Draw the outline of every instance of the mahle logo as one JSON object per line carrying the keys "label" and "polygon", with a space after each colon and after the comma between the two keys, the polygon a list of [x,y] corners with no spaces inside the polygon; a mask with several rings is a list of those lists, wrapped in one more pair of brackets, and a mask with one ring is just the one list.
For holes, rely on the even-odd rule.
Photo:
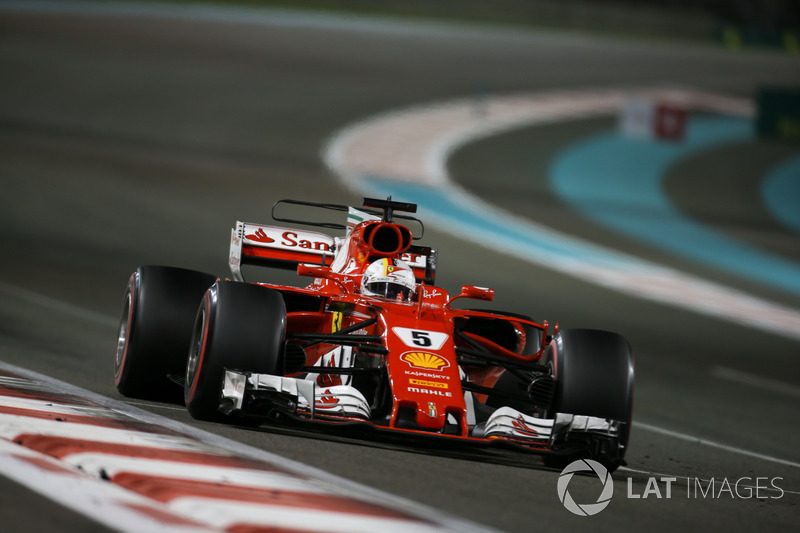
{"label": "mahle logo", "polygon": [[[573,461],[561,472],[557,486],[558,497],[567,510],[579,516],[592,516],[602,511],[610,502],[613,492],[613,481],[611,476],[605,467],[596,461],[588,459]],[[601,493],[596,502],[592,503],[580,504],[576,503],[568,490],[569,484],[576,472],[593,472],[599,478],[603,485]]]}

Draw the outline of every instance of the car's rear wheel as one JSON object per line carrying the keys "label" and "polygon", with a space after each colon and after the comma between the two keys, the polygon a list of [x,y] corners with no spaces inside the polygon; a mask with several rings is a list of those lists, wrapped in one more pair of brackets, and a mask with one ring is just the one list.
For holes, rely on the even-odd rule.
{"label": "car's rear wheel", "polygon": [[[601,455],[589,458],[596,459],[612,470],[621,464],[627,447],[632,418],[634,379],[634,365],[632,349],[626,339],[617,333],[598,330],[575,329],[561,331],[549,346],[544,357],[544,362],[552,365],[556,385],[551,413],[565,413],[610,419],[622,422],[617,443],[621,446],[609,454],[609,450],[603,450]],[[552,466],[563,467],[577,457],[565,457],[551,456],[545,461]]]}
{"label": "car's rear wheel", "polygon": [[184,401],[191,415],[196,419],[213,420],[217,418],[225,369],[272,374],[282,374],[286,319],[286,311],[283,299],[279,292],[259,285],[227,281],[218,281],[208,289],[197,311],[185,370]]}
{"label": "car's rear wheel", "polygon": [[161,266],[141,266],[130,277],[124,297],[116,347],[114,372],[116,388],[125,396],[146,399],[163,399],[178,400],[180,388],[167,378],[171,374],[180,376],[185,364],[186,350],[192,331],[192,326],[197,307],[205,292],[217,278],[209,274],[180,268]]}

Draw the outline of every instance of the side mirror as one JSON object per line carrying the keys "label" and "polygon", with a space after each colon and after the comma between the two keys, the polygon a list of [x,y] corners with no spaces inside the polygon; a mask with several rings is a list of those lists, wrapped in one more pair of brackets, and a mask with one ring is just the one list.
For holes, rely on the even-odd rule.
{"label": "side mirror", "polygon": [[494,290],[490,288],[486,288],[464,285],[461,289],[461,293],[449,300],[448,305],[454,300],[458,298],[466,298],[479,300],[492,301],[494,296]]}
{"label": "side mirror", "polygon": [[322,278],[329,278],[331,273],[330,267],[327,267],[313,264],[303,263],[299,263],[297,266],[297,274],[300,276]]}
{"label": "side mirror", "polygon": [[494,296],[494,290],[490,288],[486,288],[473,286],[468,286],[466,285],[461,287],[461,292],[459,296],[472,299],[481,300],[492,301]]}

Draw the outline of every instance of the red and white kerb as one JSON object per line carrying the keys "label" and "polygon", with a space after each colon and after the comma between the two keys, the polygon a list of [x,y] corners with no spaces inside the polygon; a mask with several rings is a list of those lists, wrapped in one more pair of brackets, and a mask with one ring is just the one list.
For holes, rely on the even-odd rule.
{"label": "red and white kerb", "polygon": [[342,491],[331,482],[285,468],[277,463],[229,451],[221,446],[204,442],[194,436],[150,422],[59,389],[55,386],[0,369],[0,467],[3,474],[72,509],[117,530],[143,532],[226,531],[235,533],[276,532],[408,532],[453,530],[449,525]]}

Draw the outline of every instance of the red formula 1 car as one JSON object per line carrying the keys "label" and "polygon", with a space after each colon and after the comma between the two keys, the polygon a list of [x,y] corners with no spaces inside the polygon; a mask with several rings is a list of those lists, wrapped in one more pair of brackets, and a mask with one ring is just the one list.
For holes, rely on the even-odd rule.
{"label": "red formula 1 car", "polygon": [[[345,232],[337,239],[323,233],[239,221],[232,233],[230,252],[231,279],[165,266],[142,266],[133,273],[126,290],[115,358],[115,384],[124,396],[161,399],[182,384],[186,406],[194,418],[266,423],[276,418],[341,426],[355,425],[407,436],[509,446],[542,454],[547,465],[561,466],[578,457],[592,458],[612,469],[623,463],[631,423],[634,374],[632,353],[627,341],[617,333],[595,330],[561,330],[513,313],[458,308],[465,299],[492,300],[492,289],[464,285],[455,297],[435,285],[437,250],[416,245],[409,224],[425,231],[419,219],[395,212],[415,213],[415,204],[365,198],[364,209],[281,199],[271,212],[275,221],[318,226]],[[288,268],[312,279],[307,287],[245,282],[241,268],[247,264]],[[276,208],[337,210],[347,213],[347,225],[278,218]]]}

